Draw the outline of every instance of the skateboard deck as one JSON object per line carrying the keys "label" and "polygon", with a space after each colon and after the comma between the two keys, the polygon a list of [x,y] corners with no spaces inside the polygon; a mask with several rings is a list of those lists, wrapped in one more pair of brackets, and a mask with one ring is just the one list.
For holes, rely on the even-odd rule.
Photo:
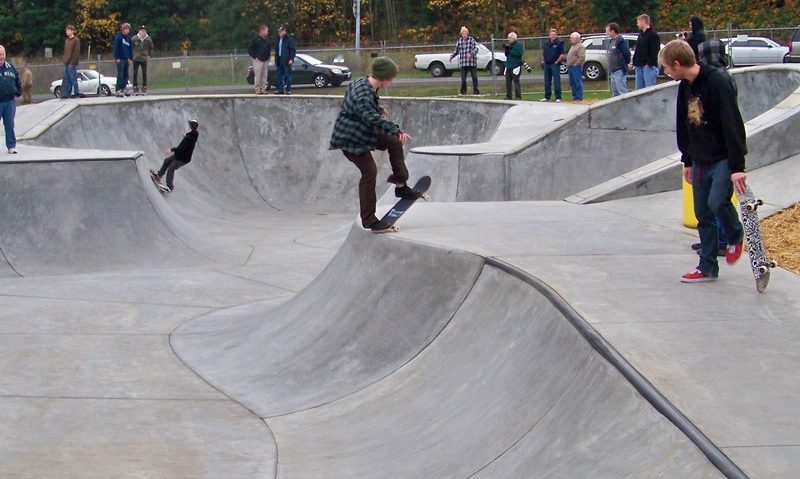
{"label": "skateboard deck", "polygon": [[762,205],[763,201],[755,197],[750,188],[748,186],[744,193],[740,193],[737,195],[740,206],[740,211],[742,219],[746,244],[751,267],[756,284],[756,288],[759,293],[764,292],[769,282],[770,276],[770,269],[777,266],[775,262],[768,260],[761,234],[757,211],[758,206]]}
{"label": "skateboard deck", "polygon": [[159,191],[159,192],[164,193],[168,193],[169,191],[165,185],[158,180],[157,174],[154,170],[150,169],[150,175],[151,179]]}
{"label": "skateboard deck", "polygon": [[400,231],[396,223],[399,219],[416,201],[421,198],[427,201],[431,199],[426,193],[431,185],[431,180],[430,176],[422,176],[411,189],[421,194],[420,198],[414,199],[399,199],[395,204],[379,221],[379,227],[373,229],[373,233],[379,234],[393,231],[395,232]]}

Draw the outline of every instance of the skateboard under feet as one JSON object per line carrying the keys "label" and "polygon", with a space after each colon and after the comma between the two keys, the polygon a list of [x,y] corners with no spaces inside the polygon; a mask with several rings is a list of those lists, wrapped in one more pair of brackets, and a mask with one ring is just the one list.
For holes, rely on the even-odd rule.
{"label": "skateboard under feet", "polygon": [[430,176],[422,176],[412,188],[415,191],[421,195],[417,198],[413,199],[401,199],[379,220],[378,227],[372,229],[372,233],[379,234],[393,232],[399,232],[399,227],[395,224],[399,219],[418,199],[422,199],[426,201],[430,201],[430,196],[426,193],[431,185],[431,180]]}
{"label": "skateboard under feet", "polygon": [[740,206],[740,210],[744,229],[744,233],[751,267],[756,284],[756,288],[759,293],[764,292],[769,282],[770,276],[770,269],[777,267],[777,263],[768,259],[761,234],[757,211],[758,207],[764,204],[762,199],[755,197],[749,187],[744,192],[737,195]]}
{"label": "skateboard under feet", "polygon": [[149,170],[149,171],[151,179],[159,191],[159,192],[164,193],[169,193],[170,191],[167,187],[166,185],[165,185],[159,180],[157,172],[152,169]]}

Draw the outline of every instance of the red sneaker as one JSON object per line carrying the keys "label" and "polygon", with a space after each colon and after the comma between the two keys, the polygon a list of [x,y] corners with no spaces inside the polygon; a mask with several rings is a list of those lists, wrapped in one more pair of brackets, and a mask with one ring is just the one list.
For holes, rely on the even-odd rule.
{"label": "red sneaker", "polygon": [[681,281],[685,283],[704,282],[713,281],[717,279],[717,277],[704,274],[704,273],[697,269],[685,274],[681,276]]}
{"label": "red sneaker", "polygon": [[729,245],[727,247],[726,256],[726,260],[727,264],[731,265],[737,262],[741,255],[743,250],[743,242],[738,242],[740,243]]}

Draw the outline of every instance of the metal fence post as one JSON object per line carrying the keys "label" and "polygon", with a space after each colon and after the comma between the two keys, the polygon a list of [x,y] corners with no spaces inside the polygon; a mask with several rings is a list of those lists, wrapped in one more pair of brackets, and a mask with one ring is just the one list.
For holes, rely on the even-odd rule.
{"label": "metal fence post", "polygon": [[495,46],[495,38],[493,33],[490,38],[491,40],[491,70],[492,82],[493,96],[497,96],[496,77],[496,69]]}
{"label": "metal fence post", "polygon": [[189,89],[189,73],[188,54],[188,50],[184,50],[183,54],[185,79],[185,91],[188,95]]}

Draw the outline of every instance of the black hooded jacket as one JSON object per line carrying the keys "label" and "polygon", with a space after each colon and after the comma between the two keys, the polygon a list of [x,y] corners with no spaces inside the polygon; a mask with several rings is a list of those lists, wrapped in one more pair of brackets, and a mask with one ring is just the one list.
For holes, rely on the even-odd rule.
{"label": "black hooded jacket", "polygon": [[700,64],[699,76],[690,84],[687,80],[681,80],[678,91],[676,128],[678,147],[682,154],[682,161],[687,168],[696,165],[709,165],[723,159],[728,159],[732,173],[744,171],[747,151],[745,127],[738,105],[736,87],[732,77],[725,72],[705,64]]}
{"label": "black hooded jacket", "polygon": [[702,43],[706,41],[706,35],[704,29],[703,23],[701,18],[697,16],[692,16],[690,19],[690,23],[692,31],[690,36],[687,40],[695,54],[695,58],[699,58],[699,51],[698,46]]}
{"label": "black hooded jacket", "polygon": [[171,149],[174,154],[176,160],[187,163],[191,161],[194,149],[199,136],[198,130],[190,130],[184,137],[178,146]]}

